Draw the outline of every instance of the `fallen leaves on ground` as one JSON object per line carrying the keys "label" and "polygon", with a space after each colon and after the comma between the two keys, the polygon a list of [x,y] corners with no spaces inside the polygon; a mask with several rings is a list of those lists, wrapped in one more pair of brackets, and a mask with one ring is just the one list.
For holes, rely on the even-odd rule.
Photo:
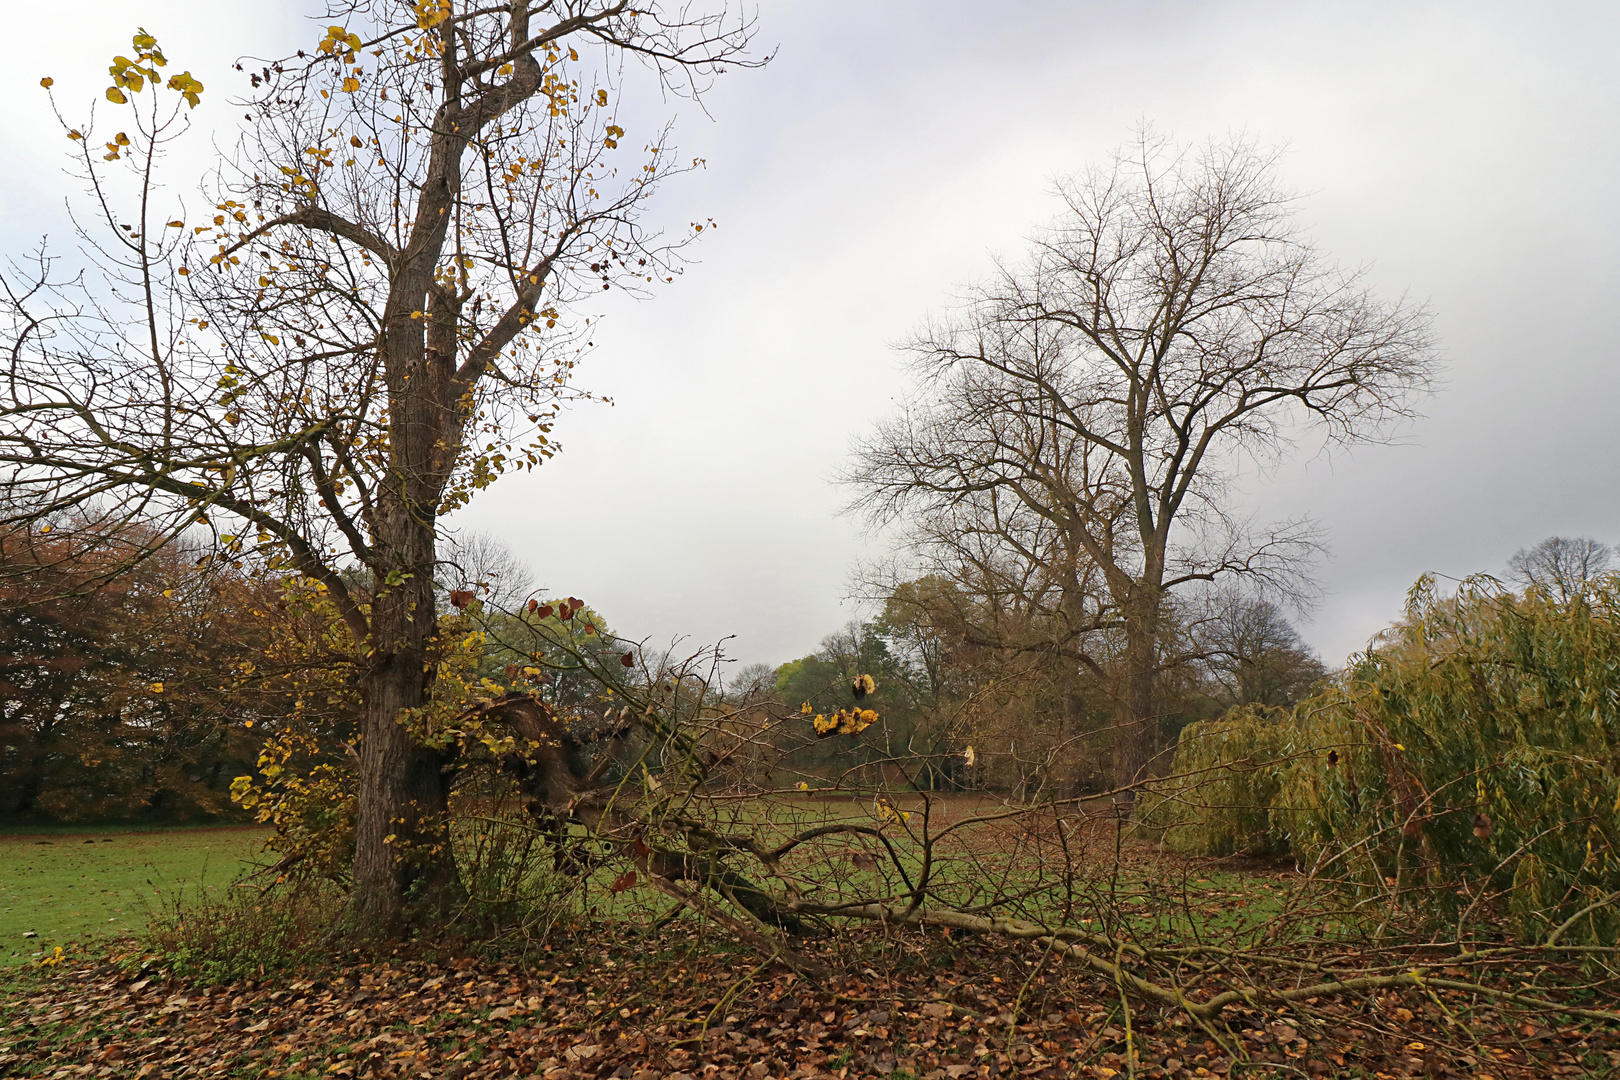
{"label": "fallen leaves on ground", "polygon": [[1304,1003],[1297,1012],[1233,1014],[1222,1028],[1205,1031],[1180,1014],[1121,1010],[1116,990],[1030,952],[894,930],[860,945],[827,944],[825,958],[846,974],[812,983],[711,936],[696,935],[683,947],[626,933],[609,948],[582,939],[537,950],[528,961],[364,956],[278,980],[208,987],[88,961],[0,976],[0,1076],[445,1078],[545,1077],[549,1080],[745,1080],[870,1077],[939,1080],[1004,1076],[1185,1078],[1240,1076],[1493,1077],[1499,1080],[1620,1074],[1620,1033],[1587,1027],[1547,1027],[1548,1018],[1506,1015],[1467,1000],[1385,996]]}

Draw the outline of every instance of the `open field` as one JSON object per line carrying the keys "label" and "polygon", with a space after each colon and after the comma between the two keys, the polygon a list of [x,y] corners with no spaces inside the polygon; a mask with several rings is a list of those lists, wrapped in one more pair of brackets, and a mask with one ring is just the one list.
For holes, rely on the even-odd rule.
{"label": "open field", "polygon": [[245,826],[150,831],[72,830],[0,835],[0,966],[16,965],[61,946],[92,941],[109,935],[139,932],[149,914],[185,890],[223,890],[256,859],[266,832],[261,827]]}

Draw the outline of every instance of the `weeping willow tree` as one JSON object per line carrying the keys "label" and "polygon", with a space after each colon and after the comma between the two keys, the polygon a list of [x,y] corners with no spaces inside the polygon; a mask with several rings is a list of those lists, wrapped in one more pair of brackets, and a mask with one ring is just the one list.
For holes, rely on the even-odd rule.
{"label": "weeping willow tree", "polygon": [[1290,710],[1240,710],[1184,731],[1172,771],[1147,818],[1173,847],[1210,853],[1289,850],[1306,867],[1349,890],[1367,911],[1407,910],[1449,922],[1475,913],[1506,911],[1526,937],[1612,941],[1620,929],[1620,576],[1611,575],[1566,598],[1536,587],[1516,596],[1489,578],[1470,579],[1452,596],[1441,596],[1432,578],[1421,579],[1410,594],[1405,618],[1323,692]]}

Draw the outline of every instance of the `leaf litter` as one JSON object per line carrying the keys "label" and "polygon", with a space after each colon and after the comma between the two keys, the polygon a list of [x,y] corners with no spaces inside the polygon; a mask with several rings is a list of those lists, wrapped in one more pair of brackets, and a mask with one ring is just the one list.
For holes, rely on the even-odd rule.
{"label": "leaf litter", "polygon": [[1620,1075],[1620,1033],[1597,1025],[1546,1026],[1547,1018],[1512,1014],[1443,992],[1426,1001],[1392,994],[1303,1002],[1298,1010],[1238,1011],[1207,1031],[1173,1011],[1123,1010],[1116,989],[1032,950],[912,930],[821,943],[822,959],[841,974],[812,982],[709,934],[671,927],[655,940],[559,939],[520,962],[497,958],[361,954],[278,978],[211,987],[80,955],[54,967],[16,971],[0,980],[0,1075],[54,1077],[446,1078],[542,1077],[548,1080],[747,1080],[876,1077],[885,1080],[960,1080],[967,1077],[1489,1077],[1495,1080]]}

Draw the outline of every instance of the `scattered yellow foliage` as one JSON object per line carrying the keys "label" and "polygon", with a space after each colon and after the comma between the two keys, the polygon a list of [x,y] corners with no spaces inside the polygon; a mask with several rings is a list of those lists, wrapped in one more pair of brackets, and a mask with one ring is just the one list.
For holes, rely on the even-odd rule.
{"label": "scattered yellow foliage", "polygon": [[864,730],[880,718],[875,710],[853,708],[840,710],[832,714],[816,714],[812,721],[819,737],[825,738],[835,734],[854,735]]}

